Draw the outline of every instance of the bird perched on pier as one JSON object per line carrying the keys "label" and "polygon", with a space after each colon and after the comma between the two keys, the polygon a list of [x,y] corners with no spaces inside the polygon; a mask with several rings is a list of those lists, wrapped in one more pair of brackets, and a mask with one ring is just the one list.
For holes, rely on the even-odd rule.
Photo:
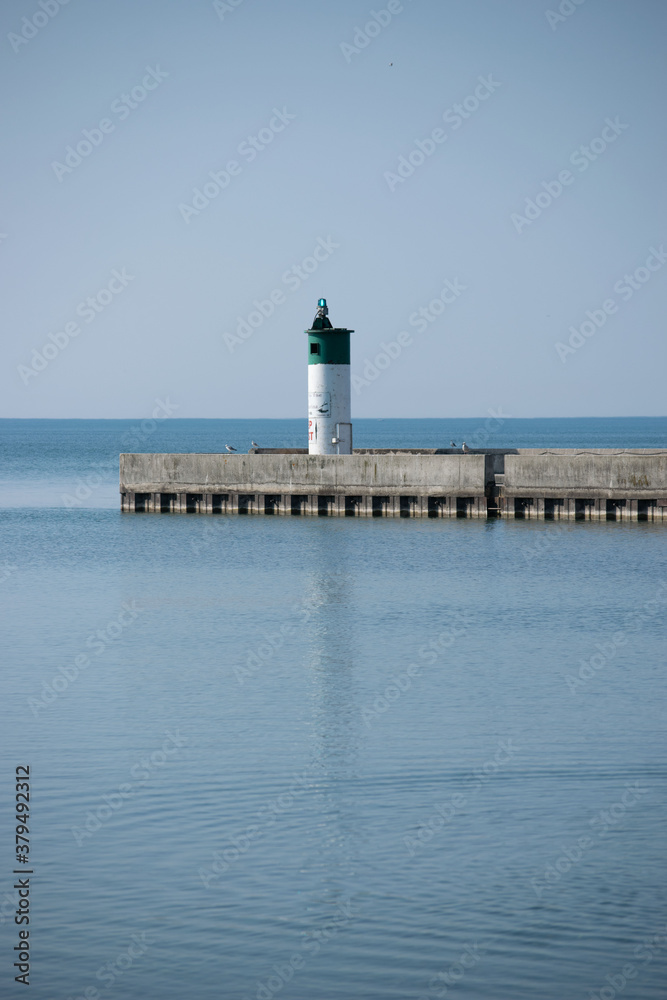
{"label": "bird perched on pier", "polygon": [[228,452],[233,453],[237,451],[238,450],[234,447],[227,444],[226,443],[225,447]]}
{"label": "bird perched on pier", "polygon": [[461,448],[463,453],[466,454],[470,452],[470,448],[467,445],[465,441],[462,444]]}
{"label": "bird perched on pier", "polygon": [[456,448],[457,447],[456,443],[452,440],[451,442],[450,440],[450,447]]}
{"label": "bird perched on pier", "polygon": [[259,448],[259,446],[254,440],[252,441],[251,442],[251,446],[255,448]]}

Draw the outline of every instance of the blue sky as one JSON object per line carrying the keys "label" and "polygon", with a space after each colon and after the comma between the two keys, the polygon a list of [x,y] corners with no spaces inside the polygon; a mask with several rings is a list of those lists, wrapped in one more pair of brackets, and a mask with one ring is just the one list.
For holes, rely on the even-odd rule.
{"label": "blue sky", "polygon": [[323,295],[335,324],[352,327],[353,417],[471,417],[499,407],[510,416],[663,415],[667,270],[664,168],[667,6],[660,0],[476,0],[359,1],[159,0],[5,0],[0,10],[4,153],[0,215],[0,263],[3,280],[1,416],[14,417],[143,417],[165,396],[177,404],[179,417],[297,417],[306,414],[306,329]]}

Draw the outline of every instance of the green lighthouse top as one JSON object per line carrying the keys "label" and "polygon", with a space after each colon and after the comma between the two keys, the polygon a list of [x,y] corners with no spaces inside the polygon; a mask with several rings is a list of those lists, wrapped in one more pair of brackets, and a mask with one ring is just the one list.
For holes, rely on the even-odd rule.
{"label": "green lighthouse top", "polygon": [[309,343],[308,364],[350,364],[350,343],[349,334],[355,331],[344,328],[337,328],[333,327],[328,317],[328,310],[326,299],[322,298],[318,300],[318,308],[311,329],[305,331],[309,337]]}

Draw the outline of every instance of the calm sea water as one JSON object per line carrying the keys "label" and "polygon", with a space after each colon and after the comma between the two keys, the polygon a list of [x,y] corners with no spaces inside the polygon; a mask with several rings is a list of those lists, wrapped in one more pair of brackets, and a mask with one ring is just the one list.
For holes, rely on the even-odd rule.
{"label": "calm sea water", "polygon": [[[304,421],[164,421],[153,429],[139,421],[2,421],[0,576],[3,590],[3,655],[0,913],[1,996],[29,995],[14,982],[13,805],[15,766],[31,765],[31,997],[148,1000],[466,998],[477,1000],[665,999],[667,978],[667,893],[664,628],[667,597],[666,528],[650,523],[124,516],[118,510],[117,455],[120,450],[218,451],[226,442],[245,450],[252,438],[267,446],[301,444]],[[661,447],[666,441],[666,420],[505,421],[488,446]],[[479,434],[479,421],[357,421],[357,446],[440,446]]]}

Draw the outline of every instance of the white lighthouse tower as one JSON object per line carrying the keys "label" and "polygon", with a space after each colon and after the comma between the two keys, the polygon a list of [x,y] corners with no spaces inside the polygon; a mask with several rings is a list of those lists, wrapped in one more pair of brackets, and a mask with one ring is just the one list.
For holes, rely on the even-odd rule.
{"label": "white lighthouse tower", "polygon": [[311,329],[305,331],[308,336],[308,436],[309,454],[324,455],[351,455],[353,450],[351,412],[350,334],[355,331],[342,328],[334,328],[328,318],[326,299],[319,299],[317,313]]}

